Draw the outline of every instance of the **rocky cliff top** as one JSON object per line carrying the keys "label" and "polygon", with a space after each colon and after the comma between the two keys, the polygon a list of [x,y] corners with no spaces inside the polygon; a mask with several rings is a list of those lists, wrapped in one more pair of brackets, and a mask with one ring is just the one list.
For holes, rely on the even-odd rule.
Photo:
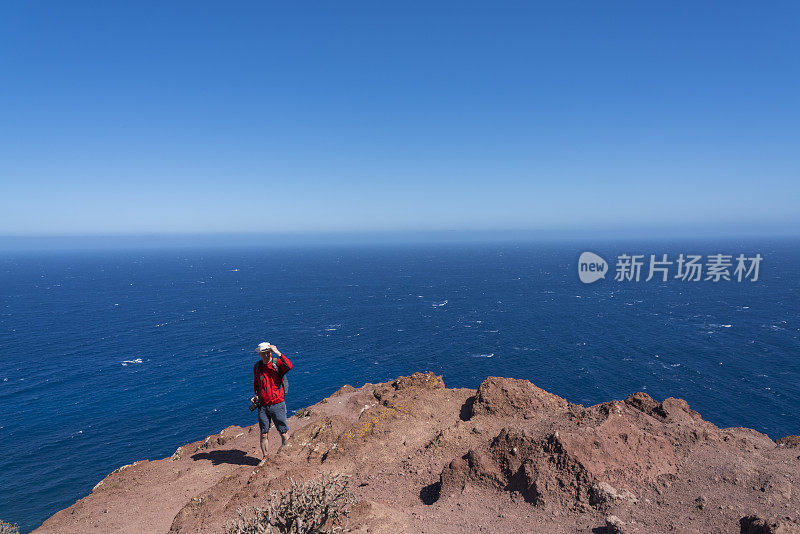
{"label": "rocky cliff top", "polygon": [[139,462],[112,472],[86,497],[47,520],[37,532],[223,532],[226,522],[237,517],[237,510],[263,504],[269,495],[290,485],[289,478],[311,480],[323,473],[346,475],[358,502],[352,507],[348,525],[353,532],[374,533],[425,532],[659,533],[663,532],[734,533],[800,532],[800,438],[791,436],[774,442],[764,434],[745,428],[721,429],[706,421],[683,400],[671,398],[659,402],[644,393],[588,407],[568,402],[524,380],[488,377],[477,390],[446,388],[441,378],[431,373],[417,373],[385,383],[344,388],[289,419],[293,437],[277,452],[280,439],[271,429],[269,460],[259,467],[258,427],[230,427],[203,440],[180,447],[171,458]]}

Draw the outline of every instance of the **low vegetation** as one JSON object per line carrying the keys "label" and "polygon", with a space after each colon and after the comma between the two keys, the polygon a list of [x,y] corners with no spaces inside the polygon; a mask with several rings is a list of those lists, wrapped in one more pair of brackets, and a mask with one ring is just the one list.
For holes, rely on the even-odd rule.
{"label": "low vegetation", "polygon": [[290,487],[278,493],[272,493],[269,498],[266,507],[254,507],[248,510],[239,510],[239,517],[226,525],[226,534],[304,534],[308,533],[331,534],[342,532],[346,524],[350,506],[358,502],[356,498],[347,488],[348,477],[337,475],[331,476],[323,473],[319,478],[308,481],[290,479]]}
{"label": "low vegetation", "polygon": [[0,534],[19,534],[19,527],[15,524],[8,523],[4,521],[0,520]]}

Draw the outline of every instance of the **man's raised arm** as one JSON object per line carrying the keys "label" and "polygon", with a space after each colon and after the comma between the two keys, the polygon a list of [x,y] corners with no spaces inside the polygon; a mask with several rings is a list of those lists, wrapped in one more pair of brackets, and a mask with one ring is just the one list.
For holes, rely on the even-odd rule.
{"label": "man's raised arm", "polygon": [[[280,372],[284,374],[291,370],[293,367],[293,365],[289,358],[279,351],[276,346],[272,345],[272,351],[280,356],[277,363]],[[280,369],[281,365],[284,369]]]}

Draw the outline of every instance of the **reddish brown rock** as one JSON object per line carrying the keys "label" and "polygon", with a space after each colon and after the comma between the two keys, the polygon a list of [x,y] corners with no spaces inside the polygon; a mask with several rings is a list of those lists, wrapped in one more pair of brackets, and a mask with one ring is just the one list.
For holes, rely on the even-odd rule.
{"label": "reddish brown rock", "polygon": [[526,380],[493,377],[489,377],[481,383],[475,396],[470,415],[516,416],[527,418],[555,410],[565,410],[568,405],[567,401],[540,388]]}
{"label": "reddish brown rock", "polygon": [[407,377],[400,377],[390,383],[392,388],[396,390],[404,390],[413,388],[430,389],[437,389],[445,387],[442,377],[431,372],[422,373],[417,372]]}
{"label": "reddish brown rock", "polygon": [[752,515],[741,518],[740,523],[740,534],[800,534],[800,524],[776,520],[768,520],[755,515]]}
{"label": "reddish brown rock", "polygon": [[800,448],[800,436],[794,435],[790,435],[778,439],[774,442],[779,446],[789,448]]}
{"label": "reddish brown rock", "polygon": [[258,426],[234,427],[183,446],[172,457],[135,463],[112,472],[86,497],[47,520],[39,532],[128,532],[219,533],[239,509],[262,505],[270,493],[287,487],[290,480],[316,478],[322,472],[346,475],[359,503],[352,511],[349,528],[358,533],[434,532],[440,534],[464,532],[585,532],[666,533],[791,532],[800,518],[800,459],[791,436],[774,443],[768,436],[747,428],[720,429],[704,420],[681,399],[658,401],[643,393],[589,407],[573,404],[524,380],[489,377],[475,390],[445,388],[440,377],[426,372],[385,383],[343,388],[289,420],[293,436],[279,452],[280,438],[272,430],[269,458],[259,467]]}

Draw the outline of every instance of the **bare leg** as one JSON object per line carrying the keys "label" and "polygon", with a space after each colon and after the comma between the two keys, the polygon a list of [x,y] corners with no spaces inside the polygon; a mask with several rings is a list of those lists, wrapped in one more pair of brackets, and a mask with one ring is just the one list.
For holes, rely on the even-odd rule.
{"label": "bare leg", "polygon": [[290,436],[289,432],[288,431],[285,433],[280,433],[280,435],[282,442],[282,446],[285,445]]}
{"label": "bare leg", "polygon": [[262,433],[260,436],[260,444],[262,455],[262,459],[266,459],[267,454],[268,450],[268,433]]}

